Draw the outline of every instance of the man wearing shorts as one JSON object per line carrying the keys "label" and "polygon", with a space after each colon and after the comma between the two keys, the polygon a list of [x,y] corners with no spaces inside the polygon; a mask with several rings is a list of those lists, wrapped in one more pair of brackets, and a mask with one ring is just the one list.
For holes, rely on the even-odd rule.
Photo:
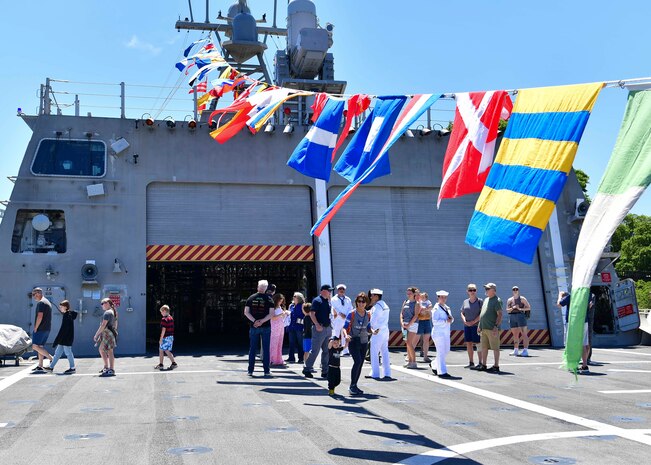
{"label": "man wearing shorts", "polygon": [[464,301],[461,307],[461,315],[464,325],[464,339],[467,349],[469,360],[469,364],[464,367],[472,369],[475,367],[474,360],[474,346],[481,341],[478,332],[478,325],[483,302],[482,299],[477,298],[477,288],[475,284],[471,283],[467,287],[467,293],[469,298]]}
{"label": "man wearing shorts", "polygon": [[43,296],[43,292],[41,288],[34,288],[32,292],[32,297],[36,302],[35,321],[32,339],[33,349],[37,352],[38,358],[38,364],[32,371],[36,373],[45,372],[43,365],[44,358],[48,358],[51,362],[53,358],[44,347],[47,341],[51,328],[51,324],[52,306],[48,299]]}
{"label": "man wearing shorts", "polygon": [[[487,298],[483,301],[478,328],[481,344],[481,354],[477,370],[495,373],[499,373],[500,337],[500,326],[502,319],[502,301],[496,294],[496,283],[486,283],[484,287]],[[494,353],[494,364],[491,368],[487,368],[487,358],[489,349],[492,349]]]}

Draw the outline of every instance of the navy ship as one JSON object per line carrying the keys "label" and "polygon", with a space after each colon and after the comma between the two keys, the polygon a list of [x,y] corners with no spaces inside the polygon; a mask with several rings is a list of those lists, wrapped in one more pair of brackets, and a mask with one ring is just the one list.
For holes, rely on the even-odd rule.
{"label": "navy ship", "polygon": [[[439,209],[435,208],[449,131],[433,127],[430,115],[391,148],[393,173],[359,189],[319,238],[309,235],[312,224],[348,183],[335,175],[329,184],[306,177],[286,166],[287,159],[309,128],[313,96],[294,99],[256,136],[242,132],[222,146],[210,138],[209,110],[199,114],[196,98],[188,98],[191,116],[183,122],[152,117],[126,118],[128,100],[122,84],[120,117],[80,114],[78,103],[70,109],[60,107],[54,98],[57,82],[49,78],[42,83],[37,114],[18,114],[33,131],[0,222],[0,322],[31,330],[35,317],[31,291],[37,285],[54,304],[66,298],[79,313],[74,350],[79,355],[95,354],[92,338],[101,317],[100,300],[108,296],[117,304],[120,321],[119,354],[142,354],[154,347],[158,338],[158,309],[164,302],[172,308],[176,323],[177,347],[206,350],[247,340],[243,304],[260,279],[267,279],[287,296],[298,290],[313,298],[322,283],[346,283],[350,293],[380,288],[392,310],[392,342],[399,343],[399,309],[407,286],[415,285],[431,292],[446,288],[455,313],[464,298],[467,283],[496,282],[499,296],[506,298],[515,284],[533,306],[529,326],[532,345],[563,346],[563,317],[556,305],[559,289],[568,288],[577,237],[588,206],[574,173],[570,176],[531,266],[469,247],[463,240],[477,197],[473,195],[448,201]],[[189,17],[175,23],[175,28],[210,36],[232,67],[260,81],[298,90],[344,95],[347,81],[335,78],[334,55],[328,51],[335,39],[332,25],[318,22],[315,3],[309,0],[288,1],[286,28],[277,26],[278,6],[274,1],[272,26],[253,14],[246,1],[237,1],[211,21],[206,1],[206,22],[194,18],[190,3]],[[632,280],[619,280],[613,265],[618,255],[605,250],[592,283],[596,297],[595,346],[631,345],[640,343],[639,320]],[[276,51],[273,70],[268,70],[264,59],[268,36],[286,37],[286,48]],[[452,334],[453,345],[462,343],[462,322],[457,317]],[[503,327],[503,342],[509,342],[509,332]],[[53,327],[58,327],[58,312],[54,312]]]}

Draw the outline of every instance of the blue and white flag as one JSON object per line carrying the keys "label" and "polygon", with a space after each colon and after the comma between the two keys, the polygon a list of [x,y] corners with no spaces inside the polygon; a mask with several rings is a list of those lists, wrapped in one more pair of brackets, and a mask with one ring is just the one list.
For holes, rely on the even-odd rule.
{"label": "blue and white flag", "polygon": [[286,164],[306,176],[329,181],[332,166],[332,153],[335,146],[346,100],[330,97],[326,103],[320,116],[294,151]]}
{"label": "blue and white flag", "polygon": [[[378,97],[373,110],[358,130],[335,166],[335,171],[350,182],[358,180],[374,162],[389,138],[396,121],[404,104],[407,100],[407,96],[391,96],[387,97]],[[376,165],[371,173],[366,176],[363,183],[367,183],[378,177],[390,174],[390,165],[388,157],[383,157]]]}

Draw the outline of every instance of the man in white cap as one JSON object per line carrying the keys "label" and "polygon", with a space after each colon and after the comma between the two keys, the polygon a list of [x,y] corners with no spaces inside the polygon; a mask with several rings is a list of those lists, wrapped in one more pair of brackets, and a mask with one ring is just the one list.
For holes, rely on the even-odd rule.
{"label": "man in white cap", "polygon": [[370,376],[375,379],[380,379],[380,355],[382,362],[383,379],[389,380],[392,379],[388,346],[389,338],[389,321],[390,309],[386,303],[382,300],[383,291],[376,288],[370,290],[371,318],[370,322],[371,326],[372,334],[370,345],[371,371]]}
{"label": "man in white cap", "polygon": [[[332,332],[332,336],[339,337],[341,341],[343,341],[342,332],[347,316],[354,308],[351,300],[346,294],[346,284],[338,284],[336,287],[336,296],[331,301],[332,313],[331,318]],[[342,353],[342,355],[346,355],[349,353],[347,344]]]}
{"label": "man in white cap", "polygon": [[450,308],[446,304],[449,293],[443,289],[436,292],[437,298],[437,302],[432,311],[432,328],[431,335],[436,348],[436,358],[431,364],[432,372],[442,378],[447,379],[451,378],[447,371],[445,359],[450,350],[450,326],[454,320],[452,316]]}

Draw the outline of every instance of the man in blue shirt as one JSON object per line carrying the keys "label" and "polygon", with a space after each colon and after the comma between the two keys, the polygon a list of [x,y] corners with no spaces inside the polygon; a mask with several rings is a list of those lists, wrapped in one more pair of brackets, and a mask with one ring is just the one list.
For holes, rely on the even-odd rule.
{"label": "man in blue shirt", "polygon": [[331,322],[330,318],[331,310],[331,306],[330,301],[333,289],[328,283],[321,286],[319,297],[313,299],[309,317],[314,324],[312,334],[312,348],[306,361],[303,373],[306,378],[313,378],[312,371],[317,357],[321,351],[321,378],[327,378],[328,368],[328,345],[331,334]]}

